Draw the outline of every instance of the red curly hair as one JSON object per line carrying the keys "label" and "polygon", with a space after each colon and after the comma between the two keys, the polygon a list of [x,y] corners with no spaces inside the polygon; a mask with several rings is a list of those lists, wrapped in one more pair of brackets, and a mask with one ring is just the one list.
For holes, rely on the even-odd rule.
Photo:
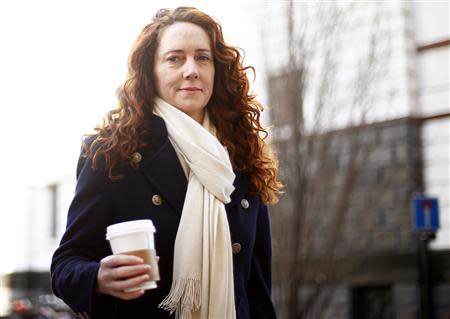
{"label": "red curly hair", "polygon": [[121,162],[128,163],[136,169],[138,164],[131,162],[131,154],[145,145],[140,136],[152,130],[146,127],[145,113],[152,112],[156,90],[153,69],[155,54],[159,41],[159,36],[164,28],[177,22],[187,22],[195,24],[205,30],[211,41],[214,60],[215,73],[213,94],[207,106],[211,121],[215,125],[218,139],[228,150],[233,168],[246,174],[250,182],[250,195],[259,195],[264,203],[276,203],[283,187],[277,178],[278,166],[269,146],[265,140],[268,134],[260,125],[260,114],[262,106],[249,91],[249,83],[246,73],[247,69],[254,71],[253,66],[242,67],[242,57],[237,48],[226,45],[223,36],[221,27],[212,17],[192,7],[181,7],[174,9],[163,9],[158,11],[149,25],[145,26],[134,45],[128,61],[128,76],[126,81],[117,91],[119,103],[117,108],[107,113],[101,126],[97,127],[92,141],[84,144],[85,156],[92,155],[92,165],[95,169],[99,156],[104,157],[105,163],[109,178],[114,179],[121,178],[113,172]]}

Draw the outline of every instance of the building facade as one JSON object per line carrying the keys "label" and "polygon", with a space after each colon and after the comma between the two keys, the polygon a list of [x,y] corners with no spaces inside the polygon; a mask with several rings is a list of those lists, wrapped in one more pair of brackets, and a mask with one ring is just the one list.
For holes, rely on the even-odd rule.
{"label": "building facade", "polygon": [[441,227],[431,245],[431,275],[434,318],[447,318],[450,314],[450,274],[448,267],[450,259],[449,212],[449,78],[448,67],[449,53],[448,2],[421,3],[396,1],[328,4],[288,3],[273,5],[259,16],[273,20],[278,29],[274,32],[266,31],[268,78],[267,88],[274,134],[273,142],[278,153],[286,186],[286,196],[272,211],[274,242],[274,298],[281,318],[416,318],[421,315],[419,255],[419,235],[413,231],[411,200],[416,193],[439,197]]}

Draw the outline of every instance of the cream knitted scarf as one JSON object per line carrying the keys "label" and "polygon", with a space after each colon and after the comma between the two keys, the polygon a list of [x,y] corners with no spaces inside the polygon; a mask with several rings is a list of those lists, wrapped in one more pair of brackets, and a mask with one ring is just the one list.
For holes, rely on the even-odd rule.
{"label": "cream knitted scarf", "polygon": [[159,98],[155,98],[155,104],[154,113],[163,118],[166,124],[170,140],[174,147],[188,177],[188,185],[180,222],[176,237],[174,257],[173,280],[171,289],[167,297],[161,302],[160,307],[171,312],[175,312],[176,318],[231,319],[236,317],[234,299],[233,269],[230,232],[224,204],[231,202],[230,195],[234,189],[233,182],[235,177],[227,151],[219,142],[215,136],[214,130],[206,113],[203,126],[181,111]]}

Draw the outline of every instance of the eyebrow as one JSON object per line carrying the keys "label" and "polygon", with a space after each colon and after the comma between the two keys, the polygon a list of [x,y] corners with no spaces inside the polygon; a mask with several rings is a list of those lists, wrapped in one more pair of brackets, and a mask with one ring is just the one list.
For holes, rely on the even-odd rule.
{"label": "eyebrow", "polygon": [[[184,50],[180,49],[173,49],[175,50],[170,50],[165,52],[164,54],[163,52],[163,56],[165,56],[172,53],[184,53]],[[203,52],[210,53],[211,51],[212,50],[208,49],[198,48],[200,49],[196,49],[195,52]]]}

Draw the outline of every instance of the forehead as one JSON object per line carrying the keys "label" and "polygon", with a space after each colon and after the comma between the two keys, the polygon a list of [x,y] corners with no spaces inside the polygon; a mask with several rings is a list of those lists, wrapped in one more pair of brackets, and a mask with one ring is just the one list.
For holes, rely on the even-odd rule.
{"label": "forehead", "polygon": [[208,35],[204,29],[197,25],[192,23],[182,22],[177,22],[163,29],[159,37],[159,42],[157,51],[162,54],[167,51],[174,50],[186,50],[191,48],[195,50],[200,49],[207,49],[211,50],[211,46],[210,39]]}

